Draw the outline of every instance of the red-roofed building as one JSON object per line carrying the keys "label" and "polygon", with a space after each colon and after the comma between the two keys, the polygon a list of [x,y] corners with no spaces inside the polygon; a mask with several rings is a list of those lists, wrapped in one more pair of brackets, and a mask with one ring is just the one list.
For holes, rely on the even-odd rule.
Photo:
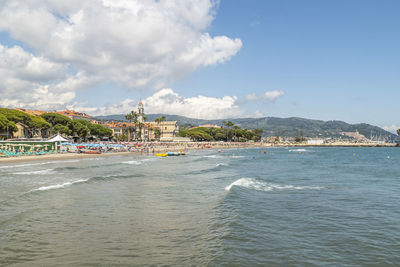
{"label": "red-roofed building", "polygon": [[84,113],[78,112],[71,110],[66,110],[62,111],[58,111],[55,113],[57,113],[72,119],[83,119],[89,121],[89,122],[93,120],[94,119],[90,116]]}

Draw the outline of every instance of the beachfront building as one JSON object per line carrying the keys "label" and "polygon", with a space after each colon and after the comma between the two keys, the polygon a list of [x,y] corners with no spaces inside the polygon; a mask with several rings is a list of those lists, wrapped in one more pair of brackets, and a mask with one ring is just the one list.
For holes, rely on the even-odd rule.
{"label": "beachfront building", "polygon": [[24,123],[19,122],[15,124],[17,128],[17,131],[8,134],[8,136],[13,138],[14,139],[37,139],[46,138],[50,133],[49,129],[45,130],[38,128],[32,128],[24,124]]}
{"label": "beachfront building", "polygon": [[159,123],[155,122],[149,122],[150,125],[155,129],[159,129],[161,135],[160,137],[160,141],[172,141],[179,131],[179,127],[178,126],[177,121],[164,121]]}
{"label": "beachfront building", "polygon": [[20,108],[16,108],[15,110],[24,112],[25,113],[35,116],[39,116],[45,113],[46,113],[46,111],[36,110],[24,109]]}
{"label": "beachfront building", "polygon": [[142,123],[146,125],[142,129],[142,134],[141,132],[142,140],[152,140],[156,139],[154,133],[157,128],[160,132],[161,136],[160,137],[160,141],[173,141],[173,138],[176,137],[177,132],[178,134],[179,128],[177,122],[178,121],[172,121],[154,122],[156,121],[145,122],[144,117],[145,119],[144,106],[142,101],[140,101],[137,108],[138,118],[138,123]]}
{"label": "beachfront building", "polygon": [[57,111],[56,113],[60,114],[71,119],[82,119],[90,122],[94,119],[92,117],[84,113],[78,112],[71,110],[66,110],[62,111]]}
{"label": "beachfront building", "polygon": [[17,131],[13,133],[13,138],[19,139],[28,138],[29,138],[30,134],[29,133],[29,127],[26,125],[20,122],[19,122],[15,124],[17,128]]}
{"label": "beachfront building", "polygon": [[96,124],[99,124],[112,130],[113,134],[113,136],[119,138],[123,136],[126,136],[127,141],[132,141],[140,139],[144,141],[148,141],[156,139],[155,138],[154,130],[149,123],[144,123],[142,129],[141,134],[139,134],[139,130],[136,124],[135,123],[121,122],[104,122],[96,121]]}
{"label": "beachfront building", "polygon": [[112,130],[113,134],[113,136],[118,138],[124,136],[126,136],[128,141],[135,140],[136,136],[135,133],[136,127],[134,123],[116,122],[112,122],[110,123],[104,123],[102,124],[98,123],[101,125]]}

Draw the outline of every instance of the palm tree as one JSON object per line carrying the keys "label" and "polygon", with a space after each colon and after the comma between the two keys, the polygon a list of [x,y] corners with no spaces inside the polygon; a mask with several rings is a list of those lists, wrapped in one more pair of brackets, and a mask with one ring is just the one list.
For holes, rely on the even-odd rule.
{"label": "palm tree", "polygon": [[[131,112],[125,115],[126,120],[128,120],[128,122],[134,122],[136,125],[138,121],[138,113],[132,110]],[[132,131],[132,127],[127,128],[129,129],[129,133],[130,137],[129,139],[133,139],[131,137]],[[136,126],[135,128],[135,138],[136,136]]]}
{"label": "palm tree", "polygon": [[149,123],[147,126],[148,132],[147,138],[150,142],[151,137],[150,139],[150,133],[153,129]]}
{"label": "palm tree", "polygon": [[159,126],[161,131],[160,140],[162,135],[163,135],[163,131],[162,126],[159,125],[166,120],[166,117],[165,116],[161,116],[161,117],[155,119],[155,121]]}
{"label": "palm tree", "polygon": [[230,128],[230,127],[234,127],[235,126],[231,121],[227,121],[229,122],[226,122],[226,126]]}
{"label": "palm tree", "polygon": [[138,136],[140,141],[142,137],[142,135],[141,137],[142,133],[142,129],[144,125],[145,124],[141,122],[137,122],[137,124],[139,128],[139,133]]}

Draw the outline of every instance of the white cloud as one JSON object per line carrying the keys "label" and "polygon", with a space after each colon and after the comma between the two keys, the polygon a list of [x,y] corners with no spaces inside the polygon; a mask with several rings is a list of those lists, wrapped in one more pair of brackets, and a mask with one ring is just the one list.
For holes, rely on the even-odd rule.
{"label": "white cloud", "polygon": [[78,103],[76,102],[67,106],[68,109],[75,110],[86,113],[93,116],[105,115],[120,114],[126,114],[132,110],[136,110],[137,106],[137,102],[131,99],[126,99],[121,102],[122,103],[116,104],[112,104],[100,107],[93,107],[87,106],[87,103]]}
{"label": "white cloud", "polygon": [[[171,89],[165,88],[155,93],[142,101],[144,105],[146,113],[151,114],[162,113],[167,114],[180,115],[192,118],[205,119],[218,119],[244,117],[249,116],[244,113],[236,103],[237,98],[234,96],[225,96],[220,98],[201,96],[186,98],[176,93]],[[115,104],[102,107],[87,107],[82,103],[76,103],[68,107],[70,108],[89,113],[87,114],[96,115],[123,114],[136,109],[138,103],[131,99],[126,99],[119,104]]]}
{"label": "white cloud", "polygon": [[265,117],[265,114],[259,110],[256,110],[253,115],[252,117],[257,118]]}
{"label": "white cloud", "polygon": [[[1,47],[9,53],[13,52],[26,57],[7,67],[12,74],[9,80],[13,85],[4,85],[0,90],[3,106],[6,98],[8,104],[16,103],[23,105],[34,106],[34,102],[25,97],[48,90],[50,97],[38,97],[37,104],[42,106],[51,105],[53,100],[57,100],[55,104],[72,104],[76,89],[97,83],[110,80],[126,88],[161,88],[178,80],[198,68],[226,62],[240,50],[242,43],[240,39],[232,39],[225,36],[212,36],[206,31],[215,17],[215,9],[218,2],[213,0],[195,0],[191,1],[179,0],[137,0],[125,1],[103,0],[87,0],[83,1],[71,0],[56,1],[44,0],[2,0],[0,7],[0,31],[8,32],[14,39],[33,49],[33,54],[28,53],[20,47],[9,48]],[[20,96],[22,86],[26,92]],[[72,80],[79,80],[79,86]]]}
{"label": "white cloud", "polygon": [[280,91],[276,90],[272,90],[274,91],[268,91],[261,95],[261,97],[268,100],[273,102],[274,101],[278,98],[284,95],[284,91],[278,90]]}
{"label": "white cloud", "polygon": [[257,95],[253,93],[246,96],[244,102],[255,101],[262,100],[266,100],[270,102],[274,102],[280,97],[284,95],[284,91],[280,90],[275,90],[271,91],[265,91],[267,92],[260,94],[262,95]]}
{"label": "white cloud", "polygon": [[85,77],[80,72],[76,75],[69,75],[65,74],[66,65],[52,62],[43,57],[38,57],[25,51],[20,46],[15,46],[11,48],[0,45],[0,81],[0,91],[1,95],[0,102],[0,106],[11,107],[19,107],[54,108],[62,106],[67,102],[72,100],[75,96],[75,91],[79,84]]}
{"label": "white cloud", "polygon": [[226,96],[219,98],[201,96],[185,98],[177,94],[171,89],[163,89],[142,101],[149,113],[163,113],[187,116],[191,118],[206,119],[217,119],[239,117],[245,115],[236,103],[237,98],[234,96]]}
{"label": "white cloud", "polygon": [[397,130],[400,129],[400,126],[395,125],[391,125],[389,126],[384,126],[383,129],[392,133],[397,134]]}

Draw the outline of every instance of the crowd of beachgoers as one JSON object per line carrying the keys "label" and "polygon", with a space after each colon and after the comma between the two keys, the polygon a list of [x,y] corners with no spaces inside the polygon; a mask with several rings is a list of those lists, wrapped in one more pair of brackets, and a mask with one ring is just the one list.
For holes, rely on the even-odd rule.
{"label": "crowd of beachgoers", "polygon": [[62,142],[62,143],[57,144],[57,149],[53,150],[39,149],[32,151],[21,150],[17,148],[11,148],[0,150],[0,158],[10,158],[19,157],[26,158],[29,156],[37,156],[63,154],[104,154],[127,153],[131,152],[140,153],[153,153],[175,151],[180,151],[198,149],[218,149],[235,148],[258,147],[266,146],[262,143],[225,142],[117,142],[119,143],[111,142],[99,142],[77,143]]}
{"label": "crowd of beachgoers", "polygon": [[238,148],[253,147],[262,146],[262,143],[255,143],[221,142],[124,142],[116,143],[98,142],[96,143],[85,143],[77,144],[67,143],[63,143],[61,147],[61,151],[63,152],[84,153],[89,151],[94,151],[102,153],[125,152],[142,152],[151,153],[171,151],[188,150],[196,149],[225,148]]}

